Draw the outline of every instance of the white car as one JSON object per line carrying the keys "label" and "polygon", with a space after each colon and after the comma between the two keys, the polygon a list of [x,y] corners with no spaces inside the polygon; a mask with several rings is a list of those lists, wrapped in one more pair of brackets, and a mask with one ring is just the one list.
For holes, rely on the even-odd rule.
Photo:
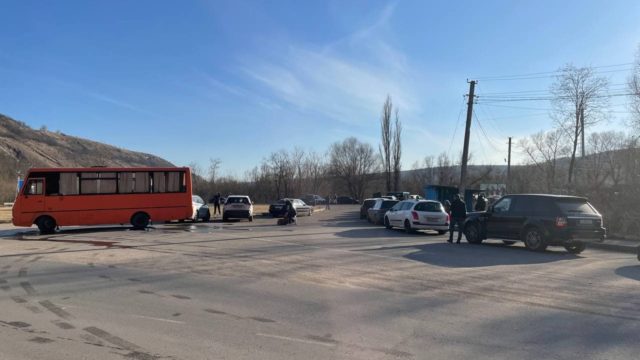
{"label": "white car", "polygon": [[303,201],[300,199],[291,199],[292,204],[295,209],[298,216],[304,215],[309,216],[311,216],[313,212],[313,207],[309,205],[308,205]]}
{"label": "white car", "polygon": [[399,202],[386,212],[384,219],[384,224],[387,229],[395,227],[404,228],[407,233],[411,233],[417,230],[434,230],[441,234],[447,233],[449,226],[449,216],[445,211],[441,203],[436,201],[426,200],[414,200],[413,199]]}
{"label": "white car", "polygon": [[205,222],[208,222],[210,219],[210,211],[208,206],[200,196],[196,195],[192,195],[192,207],[193,211],[191,220],[195,222],[199,219],[201,219]]}
{"label": "white car", "polygon": [[250,222],[253,221],[253,204],[249,196],[243,195],[229,195],[226,199],[223,210],[223,221],[233,218],[241,218],[248,219]]}

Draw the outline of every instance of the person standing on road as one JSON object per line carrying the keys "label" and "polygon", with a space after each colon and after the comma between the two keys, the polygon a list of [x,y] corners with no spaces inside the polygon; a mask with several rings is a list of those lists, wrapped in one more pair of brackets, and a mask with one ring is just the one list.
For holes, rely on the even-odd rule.
{"label": "person standing on road", "polygon": [[478,197],[478,199],[475,205],[474,211],[485,211],[487,206],[487,202],[484,194],[482,192]]}
{"label": "person standing on road", "polygon": [[458,233],[457,244],[461,244],[460,243],[462,236],[464,221],[466,217],[466,205],[462,199],[461,201],[460,195],[456,194],[454,197],[454,200],[451,205],[450,223],[449,227],[450,233],[447,242],[452,243],[453,241],[453,235],[456,223],[458,226]]}
{"label": "person standing on road", "polygon": [[214,205],[214,218],[216,214],[221,214],[220,202],[221,198],[221,194],[218,192],[214,197],[213,201]]}
{"label": "person standing on road", "polygon": [[325,208],[326,210],[330,210],[330,205],[331,201],[330,196],[329,194],[325,199],[325,206],[326,204]]}

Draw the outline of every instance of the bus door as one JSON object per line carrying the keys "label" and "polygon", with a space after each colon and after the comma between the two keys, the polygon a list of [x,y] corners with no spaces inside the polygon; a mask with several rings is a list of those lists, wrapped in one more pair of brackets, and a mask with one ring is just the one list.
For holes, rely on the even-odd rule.
{"label": "bus door", "polygon": [[44,178],[29,178],[26,182],[23,192],[20,206],[23,212],[40,212],[44,211],[45,207],[45,197],[44,192],[45,186],[45,182]]}

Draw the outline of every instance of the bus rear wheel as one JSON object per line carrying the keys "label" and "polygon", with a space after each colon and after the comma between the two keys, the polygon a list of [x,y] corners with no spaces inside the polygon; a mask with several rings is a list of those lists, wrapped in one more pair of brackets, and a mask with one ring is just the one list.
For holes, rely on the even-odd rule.
{"label": "bus rear wheel", "polygon": [[54,233],[56,226],[56,220],[49,216],[41,216],[41,217],[37,219],[35,223],[37,226],[41,234],[50,234]]}
{"label": "bus rear wheel", "polygon": [[149,224],[150,219],[149,215],[143,212],[139,212],[139,213],[134,214],[131,219],[131,223],[134,229],[145,229]]}

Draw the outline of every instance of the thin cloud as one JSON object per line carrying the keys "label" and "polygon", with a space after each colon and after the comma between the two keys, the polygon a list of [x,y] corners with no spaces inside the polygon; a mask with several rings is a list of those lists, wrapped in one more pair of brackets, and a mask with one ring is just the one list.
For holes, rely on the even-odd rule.
{"label": "thin cloud", "polygon": [[141,113],[148,114],[152,114],[145,110],[133,105],[106,95],[94,92],[87,92],[87,96],[116,106],[136,112]]}

